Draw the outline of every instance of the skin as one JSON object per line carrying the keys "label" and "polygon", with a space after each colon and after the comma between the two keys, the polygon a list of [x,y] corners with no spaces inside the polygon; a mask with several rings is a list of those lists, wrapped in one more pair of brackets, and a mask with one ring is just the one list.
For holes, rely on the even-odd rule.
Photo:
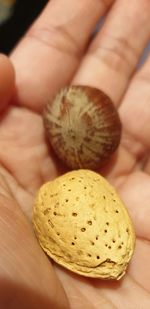
{"label": "skin", "polygon": [[[2,55],[0,57],[0,91],[1,113],[0,140],[0,245],[0,304],[2,308],[70,308],[75,309],[85,308],[89,309],[96,308],[150,308],[150,266],[149,262],[150,250],[150,227],[149,223],[150,211],[150,160],[149,156],[150,146],[150,111],[149,107],[150,93],[149,73],[150,69],[150,57],[139,70],[135,70],[141,54],[150,37],[150,0],[115,1],[105,0],[61,0],[52,0],[31,27],[11,54],[9,59]],[[118,152],[107,165],[99,171],[116,187],[129,211],[135,227],[137,239],[135,253],[126,275],[120,282],[110,282],[83,278],[73,274],[57,266],[47,258],[38,244],[33,232],[31,221],[32,208],[35,195],[40,186],[45,182],[56,177],[66,171],[57,160],[46,142],[42,120],[41,113],[48,98],[52,97],[56,90],[70,82],[76,84],[87,84],[101,89],[110,95],[119,111],[123,127],[123,133],[121,142]],[[90,39],[97,22],[108,9],[108,14],[102,28],[92,40]]]}

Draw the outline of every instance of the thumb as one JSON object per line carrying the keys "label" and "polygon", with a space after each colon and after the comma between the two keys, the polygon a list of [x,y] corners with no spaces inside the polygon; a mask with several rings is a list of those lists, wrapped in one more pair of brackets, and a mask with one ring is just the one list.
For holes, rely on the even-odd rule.
{"label": "thumb", "polygon": [[18,308],[27,309],[47,309],[51,308],[60,309],[67,309],[69,306],[65,293],[57,277],[49,260],[42,251],[35,238],[30,224],[18,205],[10,191],[4,178],[0,174],[0,253],[0,308],[9,308],[14,309]]}

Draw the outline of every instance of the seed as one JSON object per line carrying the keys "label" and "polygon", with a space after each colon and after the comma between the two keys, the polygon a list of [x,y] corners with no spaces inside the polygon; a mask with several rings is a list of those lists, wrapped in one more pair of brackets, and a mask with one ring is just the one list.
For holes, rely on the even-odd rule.
{"label": "seed", "polygon": [[66,165],[72,169],[85,168],[95,169],[104,163],[114,152],[117,148],[120,142],[121,132],[121,123],[116,109],[110,98],[105,93],[98,89],[87,86],[70,86],[62,89],[56,94],[53,100],[49,102],[45,109],[44,116],[43,115],[45,129],[49,140],[53,148],[57,155]]}
{"label": "seed", "polygon": [[[35,232],[42,248],[55,262],[76,273],[90,277],[106,279],[120,279],[125,273],[128,264],[133,254],[135,241],[135,236],[131,220],[123,204],[118,195],[111,185],[101,176],[96,173],[86,169],[79,169],[75,171],[69,172],[42,186],[37,196],[33,211],[33,221]],[[112,191],[117,205],[117,210],[112,199]],[[68,189],[71,187],[72,192],[71,197]],[[49,191],[54,196],[50,199]],[[82,176],[82,186],[79,181]],[[91,197],[91,187],[92,186],[93,194]],[[84,187],[86,186],[86,197]],[[45,194],[45,198],[40,199]],[[108,204],[106,213],[106,203]],[[57,212],[55,210],[57,203]],[[63,185],[65,182],[65,190]],[[46,210],[50,207],[50,211]],[[102,197],[105,196],[106,200]]]}

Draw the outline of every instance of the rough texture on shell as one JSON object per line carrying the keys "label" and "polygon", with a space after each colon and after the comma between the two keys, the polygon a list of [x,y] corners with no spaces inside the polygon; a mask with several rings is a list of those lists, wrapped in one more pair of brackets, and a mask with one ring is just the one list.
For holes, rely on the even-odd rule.
{"label": "rough texture on shell", "polygon": [[90,277],[110,279],[120,279],[125,273],[128,264],[133,253],[135,242],[135,236],[133,226],[127,211],[115,190],[103,177],[96,173],[88,170],[80,170],[69,172],[48,183],[44,184],[39,191],[34,207],[33,214],[33,222],[36,234],[40,244],[43,249],[55,262],[76,273]]}
{"label": "rough texture on shell", "polygon": [[54,100],[47,105],[44,114],[44,124],[47,132],[48,138],[54,150],[59,158],[68,166],[73,169],[81,168],[96,169],[106,161],[118,147],[120,141],[121,131],[121,125],[119,117],[115,107],[108,96],[98,89],[86,86],[73,86],[63,89],[55,96]]}

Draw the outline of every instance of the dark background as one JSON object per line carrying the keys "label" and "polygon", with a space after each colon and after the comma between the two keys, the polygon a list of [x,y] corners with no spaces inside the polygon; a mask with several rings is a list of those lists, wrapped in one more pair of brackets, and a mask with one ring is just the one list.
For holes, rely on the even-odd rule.
{"label": "dark background", "polygon": [[[2,52],[8,54],[17,42],[27,29],[32,22],[39,14],[47,3],[49,1],[47,0],[17,0],[17,1],[14,8],[14,13],[10,19],[2,25],[0,27],[0,52]],[[150,43],[146,49],[145,48],[144,54],[140,62],[140,66],[150,53]]]}
{"label": "dark background", "polygon": [[7,54],[9,53],[19,39],[24,33],[28,27],[37,16],[44,7],[48,1],[49,0],[18,0],[15,5],[13,14],[7,22],[0,26],[0,52]]}

